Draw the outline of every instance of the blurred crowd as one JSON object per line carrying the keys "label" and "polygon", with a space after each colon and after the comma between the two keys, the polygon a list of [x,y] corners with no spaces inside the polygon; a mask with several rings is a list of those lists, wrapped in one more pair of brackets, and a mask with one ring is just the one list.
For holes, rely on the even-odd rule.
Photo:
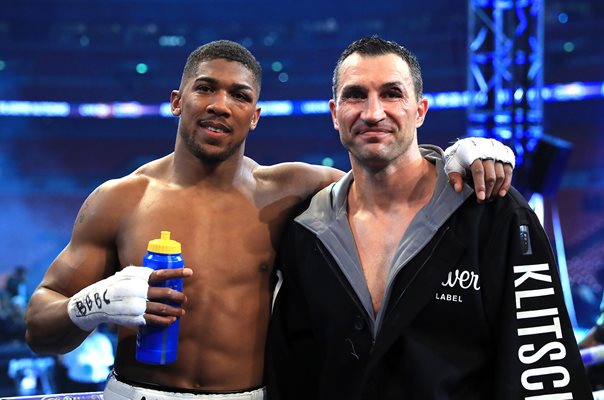
{"label": "blurred crowd", "polygon": [[101,390],[113,365],[117,334],[116,327],[103,325],[96,330],[76,349],[69,353],[56,357],[45,357],[34,354],[25,343],[25,311],[32,291],[27,282],[27,267],[18,264],[0,283],[0,365],[3,370],[0,374],[5,377],[0,383],[0,397],[5,395],[14,396],[36,395],[60,393],[92,392]]}
{"label": "blurred crowd", "polygon": [[26,276],[27,270],[25,266],[19,265],[14,270],[8,277],[4,286],[0,291],[0,343],[16,342],[22,342],[25,331],[25,325],[24,321],[25,311],[29,297],[26,281]]}

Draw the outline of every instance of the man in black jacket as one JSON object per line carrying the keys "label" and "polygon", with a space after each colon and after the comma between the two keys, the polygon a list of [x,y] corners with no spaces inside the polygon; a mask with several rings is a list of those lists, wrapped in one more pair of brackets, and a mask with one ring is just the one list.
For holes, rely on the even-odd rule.
{"label": "man in black jacket", "polygon": [[439,147],[418,147],[417,129],[423,124],[429,105],[422,95],[421,69],[415,57],[400,45],[373,36],[353,43],[344,51],[335,67],[331,108],[333,122],[350,157],[352,171],[317,194],[286,232],[279,263],[284,281],[277,295],[269,335],[267,378],[270,399],[419,399],[423,400],[522,399],[592,399],[563,299],[557,268],[547,238],[537,218],[520,194],[512,189],[507,196],[485,203],[476,202],[468,185],[458,194],[448,185]]}

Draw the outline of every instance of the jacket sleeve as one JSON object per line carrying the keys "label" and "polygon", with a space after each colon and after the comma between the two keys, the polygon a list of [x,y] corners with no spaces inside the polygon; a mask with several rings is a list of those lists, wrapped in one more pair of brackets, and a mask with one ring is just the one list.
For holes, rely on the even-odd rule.
{"label": "jacket sleeve", "polygon": [[299,232],[302,228],[296,227],[296,223],[291,223],[283,238],[277,258],[276,265],[282,276],[282,283],[275,299],[268,335],[265,368],[265,377],[269,400],[284,399],[290,400],[314,398],[317,390],[316,385],[318,381],[317,358],[319,353],[317,345],[313,335],[304,296],[299,283],[301,267],[299,253],[296,244],[300,243]]}
{"label": "jacket sleeve", "polygon": [[503,281],[503,291],[497,304],[499,317],[494,330],[497,345],[496,386],[495,398],[500,399],[531,399],[535,400],[554,399],[593,399],[565,303],[558,268],[548,239],[537,217],[519,196],[515,196],[518,205],[497,223],[502,233],[501,243],[506,254],[500,254],[500,262],[494,262],[504,269],[499,276]]}

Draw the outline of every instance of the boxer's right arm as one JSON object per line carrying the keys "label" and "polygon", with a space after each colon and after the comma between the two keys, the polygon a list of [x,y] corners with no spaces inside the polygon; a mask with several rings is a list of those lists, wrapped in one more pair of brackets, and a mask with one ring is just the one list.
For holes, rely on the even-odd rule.
{"label": "boxer's right arm", "polygon": [[90,332],[79,329],[71,320],[68,313],[68,305],[70,298],[81,290],[115,273],[118,265],[118,259],[113,242],[117,231],[117,222],[121,217],[115,212],[110,212],[112,194],[116,185],[109,182],[102,185],[89,196],[80,209],[75,221],[70,242],[51,264],[41,282],[32,295],[26,311],[26,340],[31,349],[38,353],[64,353],[78,346]]}
{"label": "boxer's right arm", "polygon": [[[121,306],[117,305],[110,310],[113,315],[89,318],[72,311],[78,308],[78,301],[103,301],[104,290],[115,292],[124,283],[122,279],[112,278],[119,269],[116,242],[118,227],[127,213],[132,211],[133,203],[129,198],[126,185],[117,181],[111,181],[104,184],[92,194],[88,198],[78,213],[70,242],[51,264],[38,288],[33,293],[26,312],[26,341],[33,351],[43,354],[65,353],[77,347],[97,324],[105,321],[120,322],[118,315],[123,314]],[[184,294],[165,288],[152,288],[147,291],[144,319],[147,323],[168,325],[183,313],[181,309],[156,302],[162,299],[181,304],[184,300]],[[187,275],[183,269],[166,271],[154,271],[149,278],[150,283],[174,277]],[[144,293],[146,289],[143,281],[139,286]],[[127,321],[125,325],[134,325]],[[100,297],[95,300],[95,293]],[[70,317],[70,300],[72,312]]]}

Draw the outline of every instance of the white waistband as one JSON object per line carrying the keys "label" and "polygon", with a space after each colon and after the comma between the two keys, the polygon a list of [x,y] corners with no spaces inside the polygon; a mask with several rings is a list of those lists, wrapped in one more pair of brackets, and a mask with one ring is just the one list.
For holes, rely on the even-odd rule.
{"label": "white waistband", "polygon": [[264,400],[266,389],[264,388],[239,393],[221,394],[205,394],[183,393],[177,393],[150,389],[133,386],[117,380],[112,374],[107,382],[103,396],[104,400],[139,400],[143,399],[148,400],[192,399],[225,400]]}

